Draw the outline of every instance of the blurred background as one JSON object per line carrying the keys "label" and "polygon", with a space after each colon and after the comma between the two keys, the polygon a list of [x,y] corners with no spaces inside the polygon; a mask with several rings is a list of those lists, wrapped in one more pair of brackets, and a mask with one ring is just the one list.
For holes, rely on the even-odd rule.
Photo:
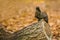
{"label": "blurred background", "polygon": [[13,32],[14,32],[23,28],[28,25],[32,23],[37,22],[37,19],[33,16],[35,16],[35,11],[36,11],[35,9],[38,5],[40,7],[41,11],[45,12],[44,11],[48,14],[49,21],[48,19],[49,23],[49,24],[51,28],[52,34],[54,35],[53,40],[60,40],[60,0],[0,0],[0,23],[1,23],[7,27],[5,27],[6,31]]}

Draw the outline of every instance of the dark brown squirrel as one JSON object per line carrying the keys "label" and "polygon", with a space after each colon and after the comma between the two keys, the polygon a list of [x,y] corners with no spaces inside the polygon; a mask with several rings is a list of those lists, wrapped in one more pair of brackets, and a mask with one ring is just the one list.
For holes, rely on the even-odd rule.
{"label": "dark brown squirrel", "polygon": [[48,23],[48,16],[46,12],[42,12],[39,7],[36,7],[36,11],[35,16],[38,20],[39,22],[42,18],[43,19]]}

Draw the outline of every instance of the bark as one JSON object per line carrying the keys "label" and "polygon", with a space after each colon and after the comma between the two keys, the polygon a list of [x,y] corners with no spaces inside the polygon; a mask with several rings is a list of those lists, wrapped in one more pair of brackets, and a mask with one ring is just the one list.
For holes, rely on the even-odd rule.
{"label": "bark", "polygon": [[2,40],[50,40],[51,36],[50,26],[43,20],[38,21],[40,22],[34,23],[26,27],[21,30],[18,31],[12,34],[10,34],[6,32],[4,33],[4,29],[3,32],[0,33],[1,34],[5,34],[3,35],[1,35],[0,38]]}

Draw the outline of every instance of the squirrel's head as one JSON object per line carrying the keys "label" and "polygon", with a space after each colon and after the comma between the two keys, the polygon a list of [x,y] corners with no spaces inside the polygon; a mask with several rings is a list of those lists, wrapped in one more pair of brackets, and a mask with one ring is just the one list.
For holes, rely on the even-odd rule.
{"label": "squirrel's head", "polygon": [[41,11],[39,7],[36,7],[36,11],[42,12]]}

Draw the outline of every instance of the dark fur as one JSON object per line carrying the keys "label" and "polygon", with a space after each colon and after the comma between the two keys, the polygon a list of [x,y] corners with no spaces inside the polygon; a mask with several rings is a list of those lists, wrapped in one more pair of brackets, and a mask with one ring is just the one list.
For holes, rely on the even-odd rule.
{"label": "dark fur", "polygon": [[35,16],[38,20],[39,22],[42,18],[43,19],[48,23],[48,16],[46,12],[40,12],[42,11],[38,8],[40,7],[36,7],[36,11]]}

